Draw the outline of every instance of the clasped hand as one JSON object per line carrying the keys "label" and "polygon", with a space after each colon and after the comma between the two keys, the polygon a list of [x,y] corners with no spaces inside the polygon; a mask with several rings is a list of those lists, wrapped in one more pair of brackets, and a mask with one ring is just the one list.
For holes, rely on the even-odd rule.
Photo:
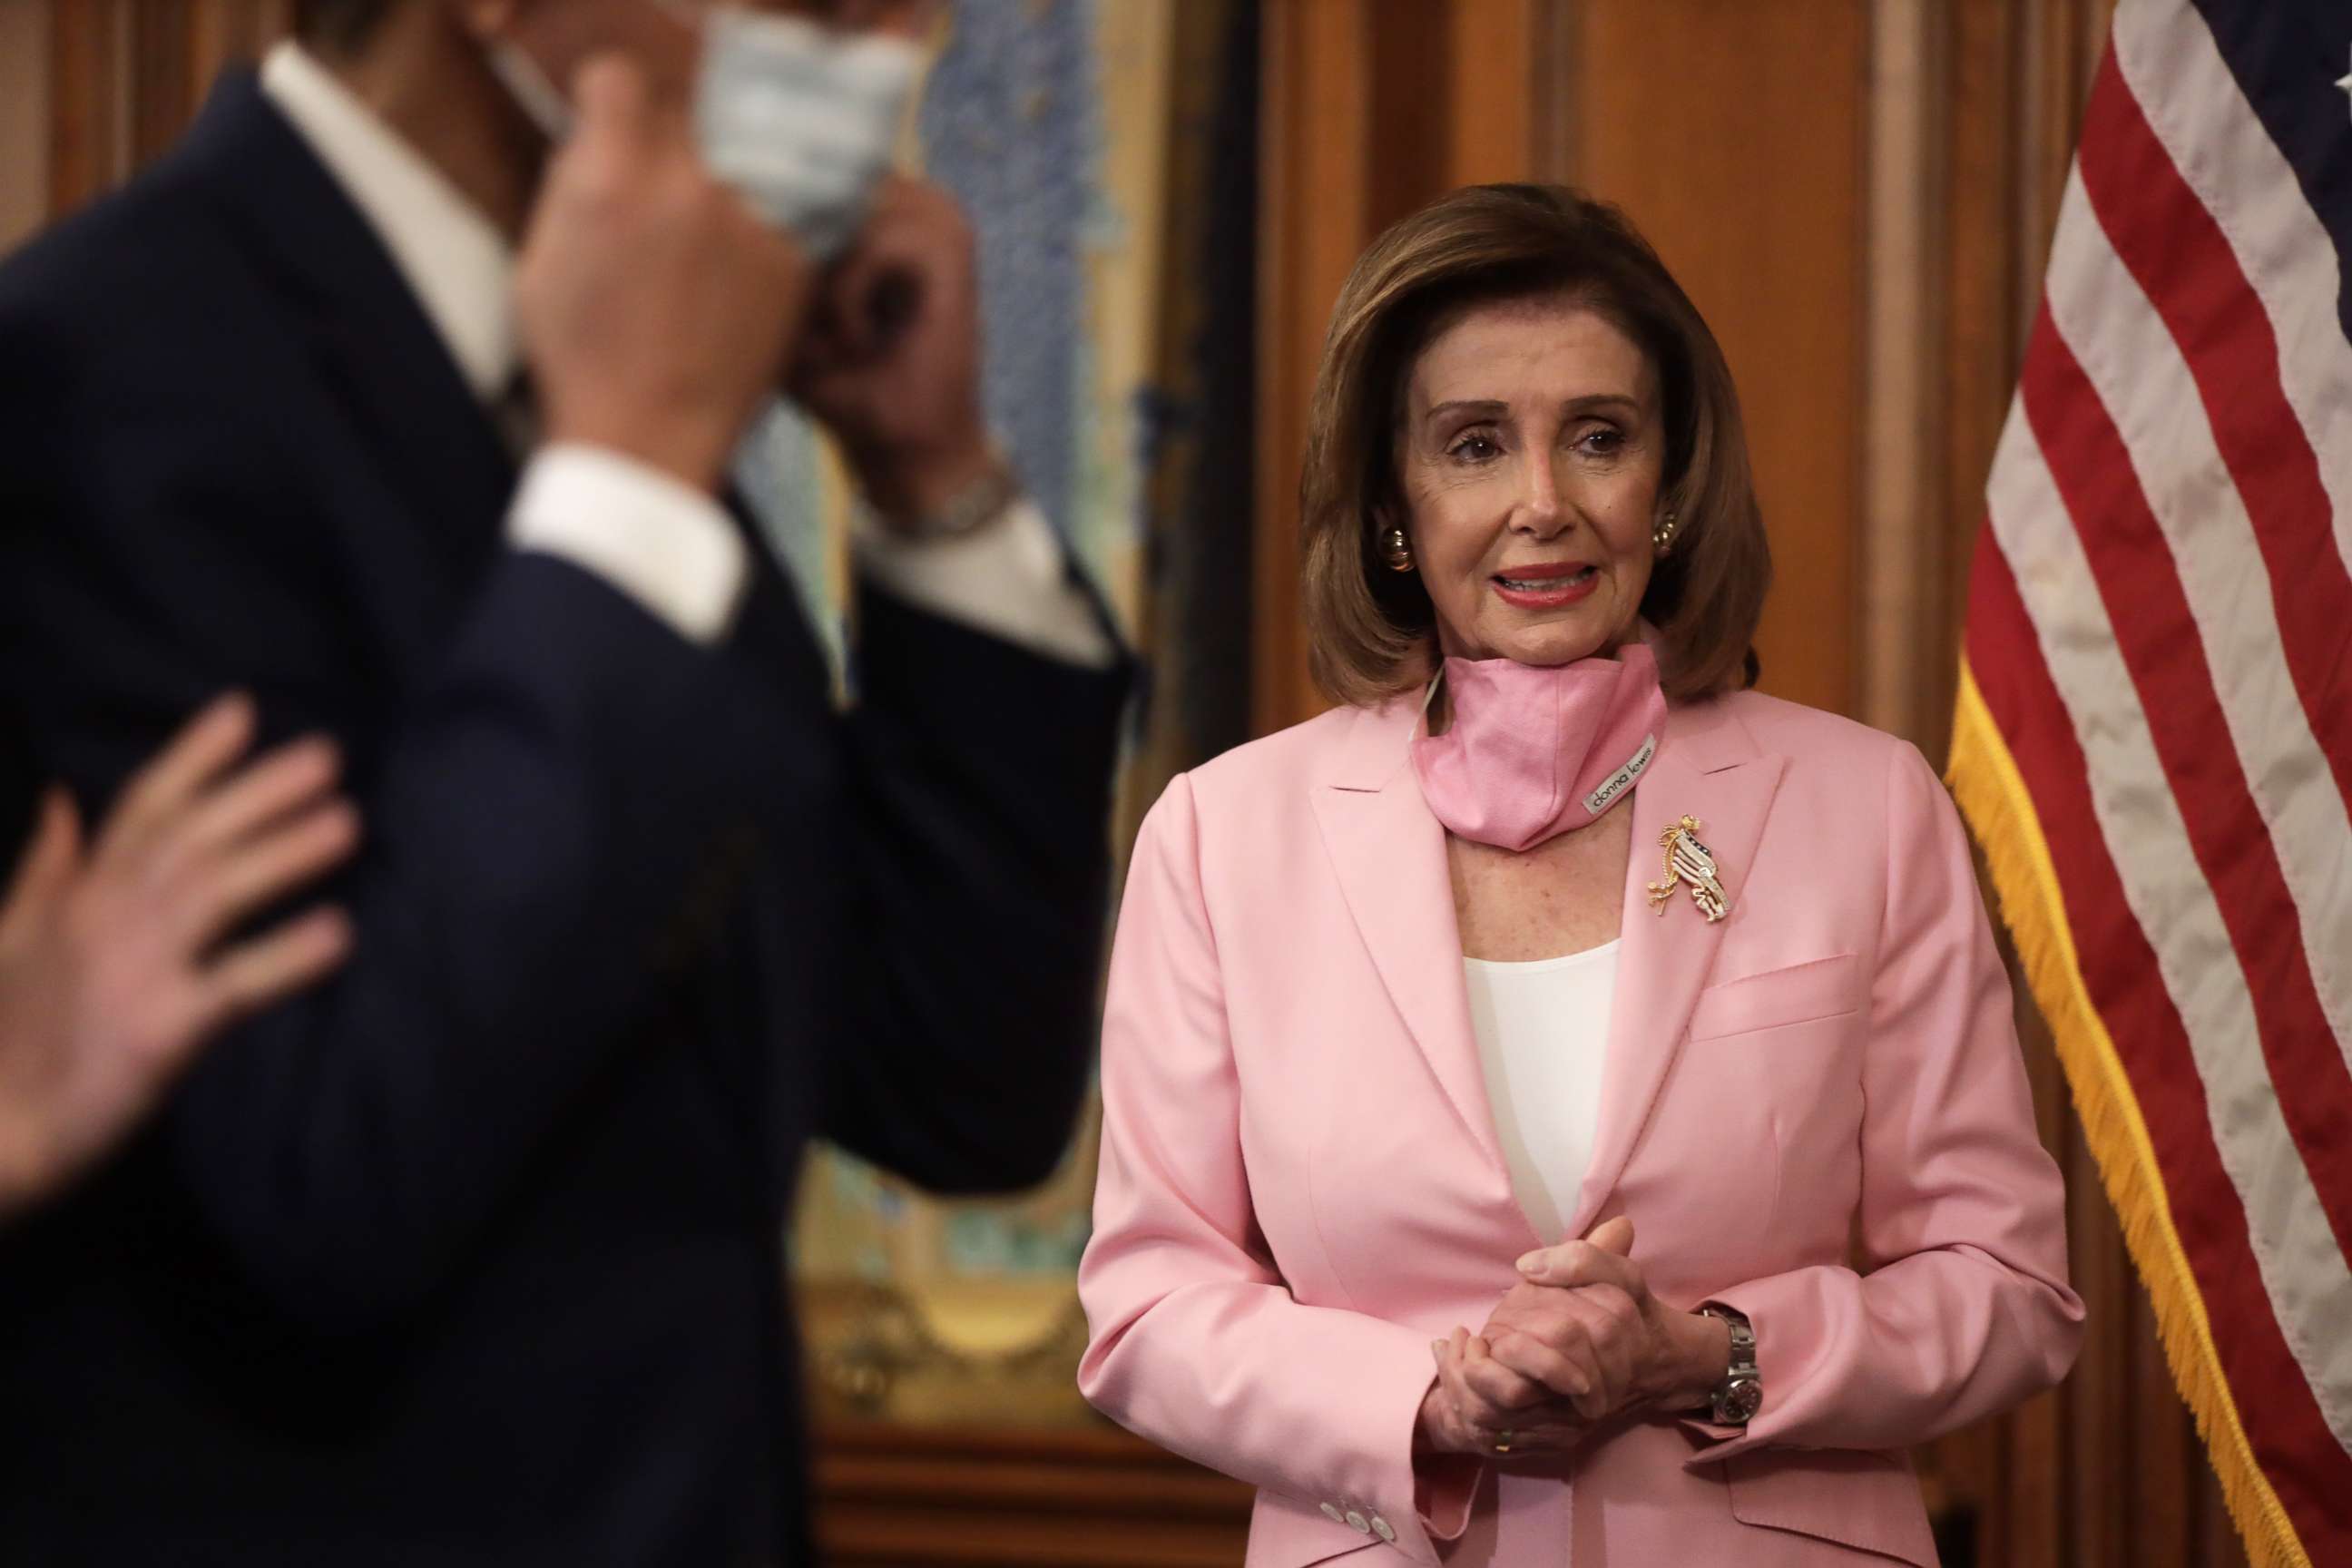
{"label": "clasped hand", "polygon": [[1432,1343],[1439,1373],[1422,1406],[1419,1438],[1427,1450],[1456,1453],[1532,1455],[1565,1452],[1600,1421],[1646,1411],[1691,1409],[1702,1405],[1729,1366],[1729,1335],[1720,1321],[1664,1308],[1652,1293],[1640,1266],[1631,1259],[1633,1225],[1622,1216],[1600,1225],[1587,1238],[1533,1252],[1520,1261],[1521,1282],[1512,1288],[1476,1334],[1458,1326],[1451,1338]]}

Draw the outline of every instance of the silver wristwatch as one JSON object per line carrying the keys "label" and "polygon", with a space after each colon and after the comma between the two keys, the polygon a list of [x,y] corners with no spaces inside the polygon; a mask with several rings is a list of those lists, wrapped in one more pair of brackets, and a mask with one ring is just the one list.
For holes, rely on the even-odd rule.
{"label": "silver wristwatch", "polygon": [[1756,1339],[1748,1319],[1728,1307],[1711,1304],[1700,1308],[1701,1314],[1723,1321],[1730,1332],[1730,1356],[1727,1373],[1713,1394],[1710,1415],[1716,1425],[1744,1427],[1762,1407],[1763,1391],[1756,1352]]}
{"label": "silver wristwatch", "polygon": [[903,531],[915,538],[926,540],[956,539],[973,532],[1002,517],[1023,495],[1022,484],[1008,465],[997,460],[982,475],[964,485],[937,510],[912,520]]}

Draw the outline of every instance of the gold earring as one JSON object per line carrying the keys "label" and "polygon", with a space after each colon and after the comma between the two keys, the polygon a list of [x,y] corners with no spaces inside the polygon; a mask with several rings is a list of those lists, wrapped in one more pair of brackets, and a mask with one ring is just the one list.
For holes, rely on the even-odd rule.
{"label": "gold earring", "polygon": [[1386,565],[1394,572],[1409,573],[1414,570],[1415,564],[1409,538],[1402,527],[1391,527],[1382,537],[1382,557]]}
{"label": "gold earring", "polygon": [[1675,537],[1678,525],[1675,514],[1669,511],[1654,530],[1653,536],[1654,549],[1657,556],[1663,558],[1671,554]]}

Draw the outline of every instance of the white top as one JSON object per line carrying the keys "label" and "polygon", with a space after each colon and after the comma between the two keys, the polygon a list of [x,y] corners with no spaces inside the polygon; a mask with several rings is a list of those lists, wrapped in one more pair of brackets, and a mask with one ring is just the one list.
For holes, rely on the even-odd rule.
{"label": "white top", "polygon": [[[290,41],[272,48],[261,70],[261,88],[301,135],[375,231],[470,386],[488,404],[501,397],[520,368],[511,296],[515,258],[505,237],[446,177],[308,52]],[[577,446],[543,447],[531,458],[509,516],[509,539],[517,547],[560,555],[618,587],[692,641],[713,644],[730,630],[750,571],[745,542],[713,498],[617,453]],[[928,542],[868,530],[856,542],[859,569],[887,589],[931,612],[1068,662],[1106,667],[1116,654],[1087,596],[1066,581],[1062,548],[1034,504],[1024,500],[995,523],[960,538]]]}
{"label": "white top", "polygon": [[1562,1241],[1593,1153],[1620,942],[1614,940],[1589,951],[1553,959],[1515,963],[1465,959],[1470,1012],[1494,1121],[1516,1194],[1540,1239],[1548,1245]]}

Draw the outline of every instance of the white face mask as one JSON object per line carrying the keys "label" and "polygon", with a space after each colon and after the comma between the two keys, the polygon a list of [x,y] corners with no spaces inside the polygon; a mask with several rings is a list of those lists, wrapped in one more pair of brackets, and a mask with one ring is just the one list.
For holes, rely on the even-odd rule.
{"label": "white face mask", "polygon": [[898,36],[830,30],[801,17],[725,8],[709,17],[695,113],[698,142],[713,173],[737,189],[763,218],[793,235],[820,261],[845,247],[862,225],[873,191],[887,172],[923,56],[917,45]]}
{"label": "white face mask", "polygon": [[[887,172],[923,54],[912,41],[891,35],[835,31],[797,16],[722,7],[708,16],[694,112],[698,145],[714,174],[735,188],[764,220],[794,236],[817,260],[830,259],[856,237],[875,188]],[[574,122],[571,106],[534,60],[510,42],[497,39],[488,50],[487,61],[527,116],[553,142],[567,138]]]}

